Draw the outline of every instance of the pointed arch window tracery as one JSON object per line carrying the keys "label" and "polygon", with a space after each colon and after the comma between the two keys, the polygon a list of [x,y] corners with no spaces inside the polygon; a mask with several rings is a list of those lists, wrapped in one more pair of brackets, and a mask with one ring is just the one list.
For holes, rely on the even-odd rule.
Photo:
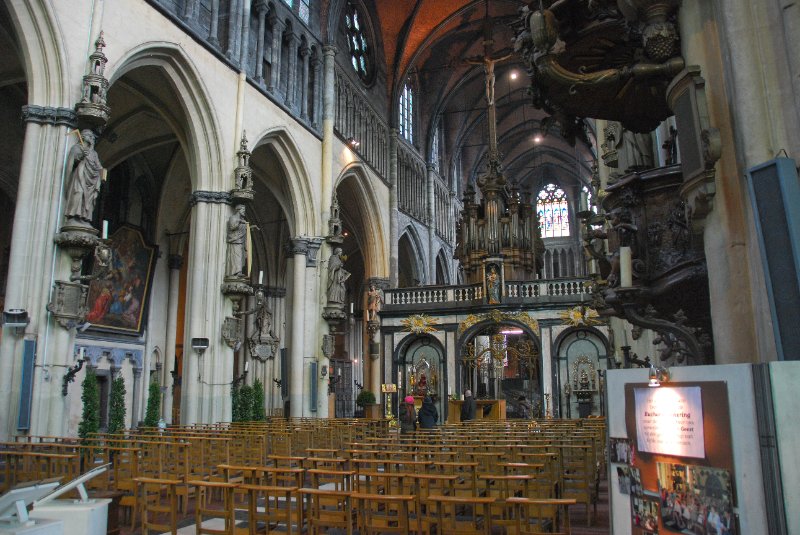
{"label": "pointed arch window tracery", "polygon": [[348,48],[350,53],[352,66],[362,80],[366,82],[369,80],[371,70],[370,53],[371,45],[368,40],[365,25],[365,20],[363,15],[357,6],[352,2],[348,2],[346,7],[345,16],[345,24],[347,36]]}
{"label": "pointed arch window tracery", "polygon": [[567,198],[565,192],[561,188],[551,182],[545,186],[539,193],[537,197],[537,212],[542,238],[546,238],[569,237],[570,233],[569,226],[569,214]]}

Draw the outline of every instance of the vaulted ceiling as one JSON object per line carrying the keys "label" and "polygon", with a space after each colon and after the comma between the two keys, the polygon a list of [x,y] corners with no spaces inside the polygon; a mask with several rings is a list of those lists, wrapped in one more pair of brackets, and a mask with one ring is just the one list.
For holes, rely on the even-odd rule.
{"label": "vaulted ceiling", "polygon": [[521,0],[376,0],[374,17],[381,30],[385,65],[388,78],[389,102],[395,102],[400,89],[409,80],[417,90],[420,149],[427,157],[433,129],[441,118],[445,158],[443,175],[461,177],[462,184],[475,178],[483,169],[487,151],[487,123],[484,67],[467,61],[484,55],[484,39],[492,39],[493,57],[511,56],[496,66],[496,94],[499,149],[503,155],[504,169],[509,179],[535,192],[545,182],[556,180],[564,184],[574,183],[578,176],[587,182],[590,174],[591,148],[580,142],[574,147],[565,142],[557,132],[543,132],[540,122],[546,115],[533,107],[527,91],[530,84],[520,56],[512,52],[521,7],[529,3]]}

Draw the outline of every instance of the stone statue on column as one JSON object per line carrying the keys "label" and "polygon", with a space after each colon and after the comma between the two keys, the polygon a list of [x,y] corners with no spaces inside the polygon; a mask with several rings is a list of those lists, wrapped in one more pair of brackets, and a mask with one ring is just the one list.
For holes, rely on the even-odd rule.
{"label": "stone statue on column", "polygon": [[343,256],[341,248],[337,247],[332,253],[328,263],[328,275],[327,292],[328,304],[339,304],[344,305],[346,297],[345,281],[350,277],[350,273],[343,268],[345,258]]}
{"label": "stone statue on column", "polygon": [[83,224],[90,224],[92,219],[97,198],[105,172],[95,149],[96,136],[93,131],[89,129],[85,129],[77,133],[79,142],[70,149],[67,160],[67,170],[69,177],[69,182],[64,213],[66,220]]}
{"label": "stone statue on column", "polygon": [[247,277],[247,256],[248,226],[246,216],[246,210],[244,205],[237,205],[234,210],[233,214],[228,218],[226,240],[227,245],[226,254],[226,278],[235,279],[243,279]]}
{"label": "stone statue on column", "polygon": [[371,283],[369,286],[369,290],[367,296],[367,300],[368,322],[377,322],[378,320],[377,316],[381,309],[383,302],[383,297],[381,289],[377,288],[375,284]]}

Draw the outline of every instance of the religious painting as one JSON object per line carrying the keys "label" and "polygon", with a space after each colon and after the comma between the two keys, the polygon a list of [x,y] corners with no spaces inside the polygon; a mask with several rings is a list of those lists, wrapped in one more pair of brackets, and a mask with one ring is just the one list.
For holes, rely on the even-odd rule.
{"label": "religious painting", "polygon": [[122,226],[109,238],[112,255],[109,270],[101,277],[92,281],[89,286],[88,306],[89,310],[86,319],[93,329],[124,334],[141,334],[145,323],[154,268],[157,246],[146,244],[139,229],[128,226]]}
{"label": "religious painting", "polygon": [[700,529],[703,533],[717,535],[732,535],[737,533],[733,507],[731,475],[729,471],[711,467],[658,462],[657,468],[661,505],[661,518],[665,533],[697,533]]}

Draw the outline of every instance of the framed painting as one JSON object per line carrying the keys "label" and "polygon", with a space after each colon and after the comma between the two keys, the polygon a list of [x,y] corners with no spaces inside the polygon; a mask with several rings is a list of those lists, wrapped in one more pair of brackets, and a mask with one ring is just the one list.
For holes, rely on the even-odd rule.
{"label": "framed painting", "polygon": [[103,276],[90,282],[89,288],[87,321],[93,330],[97,330],[132,335],[140,335],[144,328],[149,303],[150,289],[154,270],[157,247],[146,243],[140,231],[133,227],[125,225],[118,229],[110,238],[110,246],[112,250],[112,259],[108,272]]}

